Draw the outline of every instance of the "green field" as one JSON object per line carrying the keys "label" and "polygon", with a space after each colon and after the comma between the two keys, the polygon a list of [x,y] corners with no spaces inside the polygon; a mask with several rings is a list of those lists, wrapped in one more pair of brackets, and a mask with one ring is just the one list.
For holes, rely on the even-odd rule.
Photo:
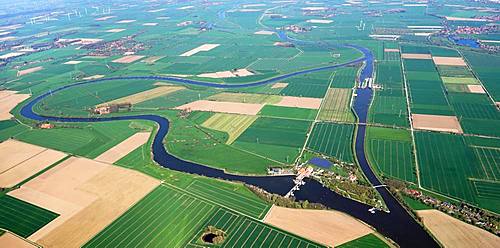
{"label": "green field", "polygon": [[284,163],[288,163],[294,160],[305,142],[307,132],[311,123],[309,121],[260,117],[242,134],[239,137],[234,143],[235,146]]}
{"label": "green field", "polygon": [[311,136],[307,145],[310,150],[324,154],[329,156],[334,157],[342,161],[354,163],[354,158],[352,146],[352,142],[354,131],[354,126],[351,124],[320,123],[316,123],[312,131]]}
{"label": "green field", "polygon": [[[84,247],[100,247],[104,246],[119,247],[144,247],[148,246],[169,247],[191,247],[201,242],[201,232],[209,225],[224,230],[227,234],[227,238],[222,245],[227,247],[244,245],[250,247],[258,247],[265,244],[265,247],[279,247],[279,244],[303,243],[303,247],[322,247],[306,240],[263,224],[253,219],[241,215],[212,202],[209,198],[199,198],[194,194],[185,192],[166,185],[161,185],[116,220],[88,242]],[[254,239],[249,239],[251,235],[255,235]],[[267,235],[259,235],[262,231]],[[251,243],[245,242],[247,237]],[[268,240],[268,236],[272,238]]]}
{"label": "green field", "polygon": [[369,234],[360,238],[350,241],[339,246],[337,247],[344,248],[355,248],[359,247],[368,248],[378,248],[391,247],[388,245],[374,234]]}
{"label": "green field", "polygon": [[468,146],[463,136],[439,133],[423,132],[416,132],[415,137],[420,177],[422,186],[426,188],[448,196],[463,200],[472,204],[481,206],[496,212],[499,212],[498,204],[500,201],[499,195],[495,193],[498,188],[498,181],[492,179],[499,174],[498,167],[495,163],[495,157],[497,152],[491,153],[490,149],[483,150],[478,148],[475,151]]}
{"label": "green field", "polygon": [[59,215],[48,210],[43,209],[29,203],[17,199],[8,195],[0,196],[0,228],[6,229],[23,237],[26,238],[47,224],[54,219],[59,216]]}
{"label": "green field", "polygon": [[[51,129],[33,129],[18,135],[15,138],[22,141],[66,152],[77,155],[94,158],[121,142],[141,129],[134,128],[130,121],[118,121],[110,123],[102,123],[80,124],[64,125],[67,127],[58,127]],[[56,126],[60,125],[56,123]]]}
{"label": "green field", "polygon": [[374,127],[368,127],[366,133],[366,143],[365,147],[368,158],[372,165],[375,166],[380,173],[379,174],[397,178],[409,182],[416,182],[413,154],[412,155],[411,135],[409,130]]}
{"label": "green field", "polygon": [[229,102],[253,103],[264,104],[273,104],[278,103],[281,99],[281,97],[276,95],[255,94],[243,93],[237,93],[224,92],[208,97],[207,100]]}
{"label": "green field", "polygon": [[259,113],[260,116],[269,117],[273,117],[293,119],[309,120],[313,120],[316,118],[317,112],[318,110],[314,109],[298,108],[292,107],[288,107],[269,105],[265,105]]}
{"label": "green field", "polygon": [[256,116],[240,115],[228,114],[220,113],[216,113],[202,123],[202,126],[208,128],[228,133],[228,138],[225,144],[230,144],[234,142],[257,118]]}

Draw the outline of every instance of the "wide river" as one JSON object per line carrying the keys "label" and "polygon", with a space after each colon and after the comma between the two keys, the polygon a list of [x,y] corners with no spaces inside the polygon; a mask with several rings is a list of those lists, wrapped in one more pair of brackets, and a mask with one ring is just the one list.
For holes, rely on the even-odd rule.
{"label": "wide river", "polygon": [[[121,120],[149,120],[157,123],[159,127],[152,145],[153,160],[161,166],[173,170],[227,180],[242,182],[259,187],[269,192],[284,195],[294,186],[293,176],[246,176],[230,174],[222,170],[191,162],[180,159],[168,153],[163,144],[169,128],[169,122],[166,118],[155,115],[142,115],[96,118],[80,118],[48,116],[38,114],[33,111],[33,106],[49,95],[71,88],[117,80],[164,80],[178,83],[217,88],[239,88],[263,85],[280,81],[284,79],[299,75],[318,71],[329,70],[361,63],[365,64],[358,79],[361,83],[367,78],[372,77],[373,71],[373,56],[370,50],[356,45],[346,45],[362,52],[363,57],[344,63],[299,71],[251,83],[241,84],[222,84],[198,81],[184,78],[156,76],[138,76],[105,78],[79,82],[57,88],[31,99],[20,111],[21,115],[27,118],[39,121],[72,122],[101,122]],[[373,214],[368,211],[371,207],[362,203],[346,198],[332,191],[313,179],[306,179],[306,184],[302,186],[300,190],[294,193],[297,200],[308,200],[309,202],[320,203],[330,208],[346,213],[367,223],[375,228],[384,235],[392,239],[402,247],[440,247],[433,239],[411,216],[390,193],[385,187],[376,187],[391,212],[377,211]],[[372,96],[372,88],[356,88],[357,95],[354,102],[354,109],[358,117],[357,133],[355,143],[355,155],[365,175],[373,186],[382,184],[375,175],[366,159],[364,147],[366,127],[365,125]]]}

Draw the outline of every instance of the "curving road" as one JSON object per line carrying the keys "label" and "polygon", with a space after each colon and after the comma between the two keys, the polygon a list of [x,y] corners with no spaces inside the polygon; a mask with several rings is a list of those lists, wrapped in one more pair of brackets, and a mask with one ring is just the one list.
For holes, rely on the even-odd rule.
{"label": "curving road", "polygon": [[[103,122],[119,120],[147,120],[156,122],[159,128],[154,138],[152,148],[153,160],[163,167],[183,172],[196,174],[214,178],[221,178],[227,180],[239,181],[260,187],[269,192],[284,195],[293,185],[293,177],[289,176],[272,177],[264,176],[243,176],[226,173],[222,170],[182,160],[168,153],[163,145],[163,141],[168,132],[169,122],[166,118],[154,115],[142,115],[96,118],[57,117],[38,114],[33,111],[33,106],[49,95],[71,88],[116,80],[167,80],[172,82],[216,88],[241,88],[268,84],[299,75],[325,70],[330,70],[364,62],[365,66],[360,76],[361,81],[373,74],[373,56],[368,49],[353,45],[346,46],[357,49],[363,53],[363,57],[344,63],[299,71],[251,83],[241,84],[222,84],[206,82],[183,78],[159,76],[131,76],[104,78],[80,82],[60,87],[33,98],[21,108],[20,114],[27,118],[39,121],[72,122]],[[367,212],[370,206],[345,198],[322,186],[319,182],[309,179],[305,185],[295,194],[297,199],[321,203],[331,208],[345,212],[375,227],[378,231],[395,241],[402,247],[439,247],[435,242],[392,196],[385,187],[377,188],[391,212],[387,213],[378,211],[374,215]],[[373,185],[380,185],[379,181],[369,166],[364,153],[364,138],[365,126],[359,124],[356,142],[356,155],[363,171]],[[358,96],[356,99],[354,108],[361,122],[365,121],[369,104],[371,100],[371,88],[357,89]]]}

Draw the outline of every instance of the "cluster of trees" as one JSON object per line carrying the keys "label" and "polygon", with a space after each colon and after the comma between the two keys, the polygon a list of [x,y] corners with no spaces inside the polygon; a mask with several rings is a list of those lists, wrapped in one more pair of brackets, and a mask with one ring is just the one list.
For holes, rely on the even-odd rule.
{"label": "cluster of trees", "polygon": [[273,204],[277,206],[290,208],[313,209],[327,209],[327,207],[321,204],[317,203],[311,203],[307,201],[298,201],[293,197],[287,198],[277,194],[273,194],[251,185],[246,185],[249,189],[262,199],[267,202]]}

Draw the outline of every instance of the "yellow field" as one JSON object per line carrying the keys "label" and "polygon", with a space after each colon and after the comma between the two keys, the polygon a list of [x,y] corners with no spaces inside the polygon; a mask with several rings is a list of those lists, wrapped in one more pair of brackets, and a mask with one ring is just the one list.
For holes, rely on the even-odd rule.
{"label": "yellow field", "polygon": [[351,89],[337,88],[330,88],[327,93],[320,110],[319,116],[319,120],[328,121],[351,122],[354,121],[354,117],[351,111],[350,106],[351,96],[352,94]]}
{"label": "yellow field", "polygon": [[277,104],[282,98],[281,96],[273,95],[258,94],[242,93],[235,93],[223,92],[209,97],[208,100],[219,101],[233,102],[246,103],[271,104]]}
{"label": "yellow field", "polygon": [[202,124],[203,127],[225,132],[229,134],[229,137],[225,144],[230,144],[236,140],[257,118],[256,116],[242,115],[229,114],[221,113],[216,113]]}
{"label": "yellow field", "polygon": [[180,90],[185,88],[182,86],[160,86],[162,87],[158,87],[148,90],[131,95],[117,99],[98,105],[99,106],[105,106],[111,104],[127,103],[136,104],[142,102],[161,96]]}

